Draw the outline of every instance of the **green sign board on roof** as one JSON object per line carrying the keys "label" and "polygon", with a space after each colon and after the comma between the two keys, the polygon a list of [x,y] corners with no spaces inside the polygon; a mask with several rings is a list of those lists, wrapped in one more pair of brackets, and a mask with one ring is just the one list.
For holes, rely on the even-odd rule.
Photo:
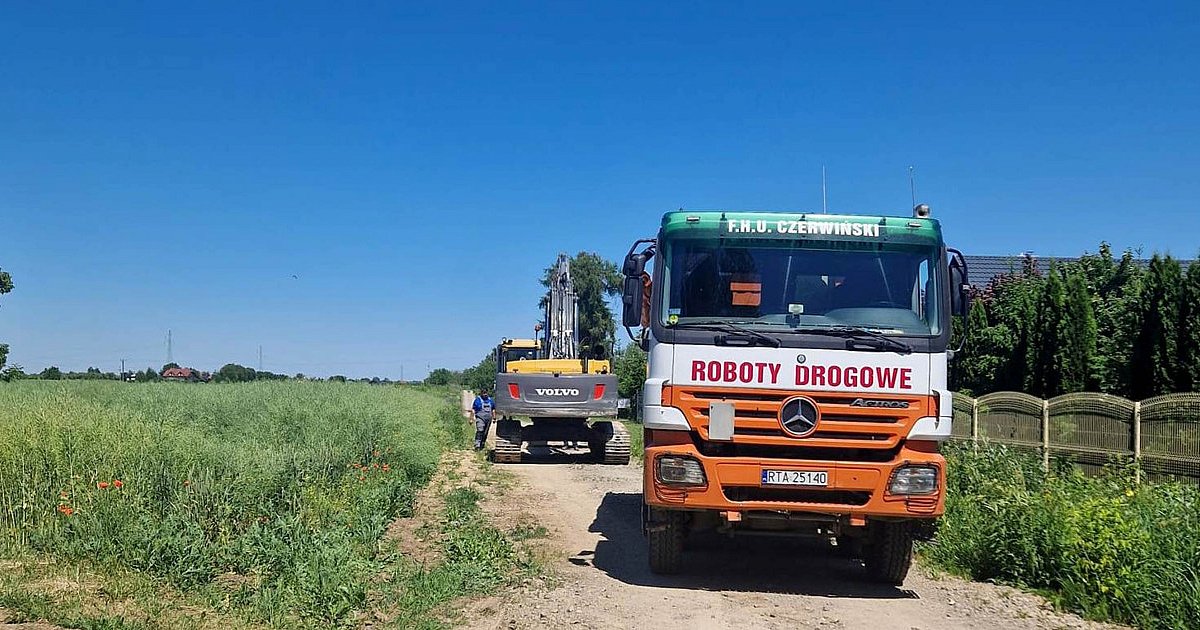
{"label": "green sign board on roof", "polygon": [[935,219],[860,215],[839,215],[812,213],[746,211],[675,211],[664,214],[662,222],[662,233],[665,238],[739,238],[808,239],[873,242],[941,242],[940,224]]}

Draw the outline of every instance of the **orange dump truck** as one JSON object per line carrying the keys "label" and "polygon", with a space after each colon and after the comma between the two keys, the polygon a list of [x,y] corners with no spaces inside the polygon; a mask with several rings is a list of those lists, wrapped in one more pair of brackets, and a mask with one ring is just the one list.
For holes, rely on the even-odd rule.
{"label": "orange dump truck", "polygon": [[909,571],[914,540],[930,532],[944,508],[945,463],[938,446],[951,435],[952,399],[946,380],[952,319],[967,312],[967,270],[961,253],[945,248],[939,224],[922,204],[908,217],[749,212],[672,212],[665,215],[657,237],[636,242],[625,260],[624,321],[649,353],[648,377],[643,392],[645,444],[644,523],[652,571],[669,574],[682,569],[684,541],[693,532],[709,529],[732,535],[790,535],[823,537],[854,552],[874,579],[899,584]]}

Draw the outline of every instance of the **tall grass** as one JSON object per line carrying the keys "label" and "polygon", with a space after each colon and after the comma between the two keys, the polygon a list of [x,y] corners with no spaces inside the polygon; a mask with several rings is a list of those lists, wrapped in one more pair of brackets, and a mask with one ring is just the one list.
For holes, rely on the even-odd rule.
{"label": "tall grass", "polygon": [[449,442],[464,439],[465,423],[454,414],[439,413],[446,403],[438,394],[353,384],[287,383],[191,386],[171,383],[136,385],[100,382],[44,383],[24,382],[0,386],[0,553],[6,557],[45,556],[145,572],[183,590],[233,583],[224,598],[229,607],[264,622],[308,621],[315,624],[340,623],[365,602],[381,535],[392,518],[411,513],[414,494],[433,474],[440,452]]}
{"label": "tall grass", "polygon": [[1064,462],[1045,473],[1039,458],[996,445],[974,449],[969,445],[951,445],[947,450],[949,480],[946,514],[934,543],[924,549],[923,556],[946,568],[976,579],[1006,582],[1042,591],[1062,605],[1093,618],[1132,623],[1145,628],[1195,628],[1200,626],[1200,492],[1194,487],[1171,484],[1138,484],[1132,468],[1112,468],[1100,477],[1088,477]]}

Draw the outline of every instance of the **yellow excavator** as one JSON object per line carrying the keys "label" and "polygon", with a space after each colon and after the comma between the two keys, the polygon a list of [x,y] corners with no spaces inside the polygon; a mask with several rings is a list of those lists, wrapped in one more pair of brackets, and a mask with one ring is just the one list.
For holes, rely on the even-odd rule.
{"label": "yellow excavator", "polygon": [[[630,455],[630,435],[621,423],[605,419],[617,417],[617,379],[608,360],[595,360],[580,356],[578,329],[578,299],[570,274],[570,258],[560,253],[553,271],[546,303],[545,322],[534,330],[542,333],[540,339],[503,339],[496,349],[497,370],[495,396],[496,410],[502,418],[497,422],[493,461],[519,463],[523,455],[523,445],[540,446],[587,444],[593,458],[607,464],[628,464]],[[529,418],[530,424],[523,424],[519,417]]]}

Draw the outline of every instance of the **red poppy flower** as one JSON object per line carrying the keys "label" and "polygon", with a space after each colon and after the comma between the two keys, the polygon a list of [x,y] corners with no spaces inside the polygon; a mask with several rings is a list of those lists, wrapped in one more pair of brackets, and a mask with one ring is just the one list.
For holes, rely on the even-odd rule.
{"label": "red poppy flower", "polygon": [[105,489],[109,488],[109,483],[104,481],[102,481],[97,483],[97,487],[102,490]]}
{"label": "red poppy flower", "polygon": [[116,479],[112,481],[112,483],[113,487],[118,488],[119,488],[123,487],[123,483],[120,479]]}

